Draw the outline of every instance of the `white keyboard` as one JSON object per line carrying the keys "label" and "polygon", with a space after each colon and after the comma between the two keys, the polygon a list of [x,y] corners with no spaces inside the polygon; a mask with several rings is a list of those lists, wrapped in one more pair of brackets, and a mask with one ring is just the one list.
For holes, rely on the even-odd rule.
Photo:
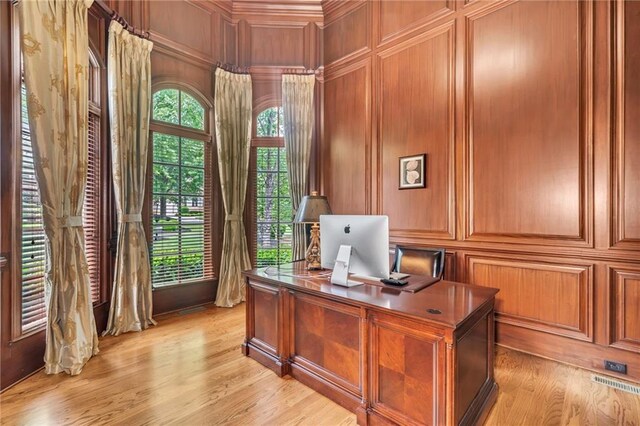
{"label": "white keyboard", "polygon": [[406,278],[410,276],[410,274],[401,273],[397,272],[391,272],[390,274],[390,278],[393,279],[400,280]]}
{"label": "white keyboard", "polygon": [[[354,274],[349,277],[355,279],[360,279],[374,281],[378,281],[381,279],[378,277],[369,276],[357,274]],[[401,280],[410,276],[410,274],[401,273],[397,272],[391,272],[388,276],[392,279]]]}

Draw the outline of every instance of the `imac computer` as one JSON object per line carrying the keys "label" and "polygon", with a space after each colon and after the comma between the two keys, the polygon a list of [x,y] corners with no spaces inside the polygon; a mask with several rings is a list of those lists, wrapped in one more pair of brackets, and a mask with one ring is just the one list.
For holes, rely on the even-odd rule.
{"label": "imac computer", "polygon": [[[321,244],[321,264],[323,268],[333,269],[332,282],[336,284],[347,286],[358,285],[363,283],[347,281],[346,277],[348,273],[370,279],[389,279],[389,232],[387,216],[360,215],[320,215],[320,228],[322,233]],[[344,274],[344,279],[334,279],[341,269]]]}

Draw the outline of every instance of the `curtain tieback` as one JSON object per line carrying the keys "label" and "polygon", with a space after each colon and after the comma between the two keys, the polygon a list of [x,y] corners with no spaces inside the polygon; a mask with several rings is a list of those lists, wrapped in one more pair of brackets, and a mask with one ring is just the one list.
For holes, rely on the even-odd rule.
{"label": "curtain tieback", "polygon": [[84,226],[83,225],[83,220],[82,216],[63,216],[58,218],[60,226],[63,228],[80,227]]}
{"label": "curtain tieback", "polygon": [[136,214],[124,214],[119,218],[119,222],[122,223],[140,222],[142,221],[142,217],[140,213]]}
{"label": "curtain tieback", "polygon": [[234,221],[238,222],[242,220],[242,219],[241,215],[233,214],[227,214],[225,218],[226,221]]}

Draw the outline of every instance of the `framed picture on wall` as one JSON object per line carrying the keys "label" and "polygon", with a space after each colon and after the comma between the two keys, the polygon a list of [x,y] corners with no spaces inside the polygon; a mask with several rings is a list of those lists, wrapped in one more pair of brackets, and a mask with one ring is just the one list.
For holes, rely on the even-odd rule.
{"label": "framed picture on wall", "polygon": [[399,189],[426,188],[426,154],[420,154],[418,155],[408,156],[399,158]]}

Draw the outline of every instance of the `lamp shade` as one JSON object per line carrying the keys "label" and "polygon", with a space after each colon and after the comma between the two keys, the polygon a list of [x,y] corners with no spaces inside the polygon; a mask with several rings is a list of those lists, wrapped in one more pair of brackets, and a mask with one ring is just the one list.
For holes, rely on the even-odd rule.
{"label": "lamp shade", "polygon": [[320,196],[316,191],[312,191],[311,195],[304,196],[302,199],[294,219],[294,223],[318,223],[320,215],[332,214],[328,201],[326,196]]}

